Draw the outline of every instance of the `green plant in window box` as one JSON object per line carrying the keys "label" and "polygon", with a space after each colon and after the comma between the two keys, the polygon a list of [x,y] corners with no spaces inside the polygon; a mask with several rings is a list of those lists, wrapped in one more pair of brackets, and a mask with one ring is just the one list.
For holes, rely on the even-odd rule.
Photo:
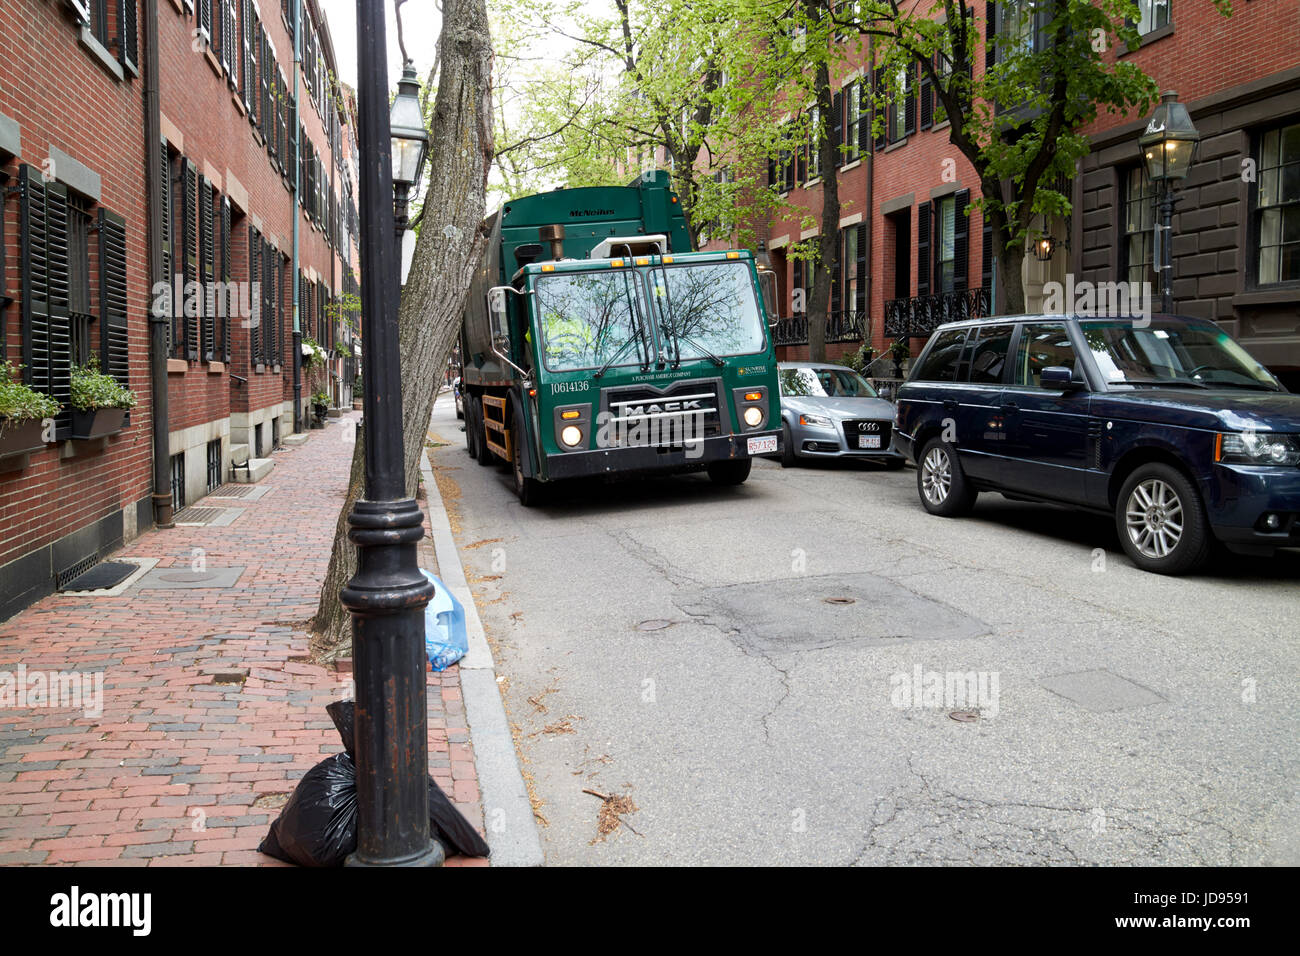
{"label": "green plant in window box", "polygon": [[22,454],[42,448],[46,443],[47,423],[59,413],[60,407],[54,399],[33,389],[22,382],[20,376],[21,366],[11,366],[7,360],[0,360],[0,458]]}
{"label": "green plant in window box", "polygon": [[134,392],[100,370],[98,357],[92,356],[86,365],[73,367],[71,379],[72,437],[81,441],[102,437],[122,430],[127,412],[138,403]]}

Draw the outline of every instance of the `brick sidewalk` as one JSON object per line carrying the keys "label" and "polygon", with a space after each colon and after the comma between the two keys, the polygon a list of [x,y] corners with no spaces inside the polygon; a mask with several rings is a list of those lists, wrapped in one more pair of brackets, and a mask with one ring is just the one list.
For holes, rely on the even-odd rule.
{"label": "brick sidewalk", "polygon": [[[277,863],[255,850],[297,780],[324,756],[342,750],[325,705],[351,696],[350,675],[307,663],[308,639],[302,624],[315,612],[352,453],[345,426],[336,422],[311,434],[307,444],[274,453],[275,469],[258,486],[272,489],[259,500],[205,498],[199,505],[237,508],[242,514],[225,527],[184,527],[146,533],[113,556],[159,558],[158,568],[188,570],[199,553],[208,570],[243,567],[235,587],[165,590],[134,585],[121,596],[53,595],[0,625],[0,672],[103,672],[103,714],[88,718],[81,709],[0,708],[0,864],[195,865]],[[474,759],[463,710],[458,668],[429,676],[430,769],[435,779],[481,831],[483,824]],[[243,684],[213,682],[244,672]],[[486,864],[458,857],[451,864]]]}

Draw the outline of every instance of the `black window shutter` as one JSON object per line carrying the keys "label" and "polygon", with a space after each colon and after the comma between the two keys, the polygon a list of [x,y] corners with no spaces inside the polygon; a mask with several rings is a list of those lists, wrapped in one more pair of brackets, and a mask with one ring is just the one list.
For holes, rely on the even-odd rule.
{"label": "black window shutter", "polygon": [[796,162],[793,153],[787,150],[785,154],[784,173],[783,183],[785,192],[788,192],[794,188],[796,181]]}
{"label": "black window shutter", "polygon": [[259,129],[266,140],[271,157],[275,156],[274,136],[275,120],[272,110],[271,95],[272,72],[271,68],[270,45],[263,28],[259,27],[258,32],[260,107],[258,111]]}
{"label": "black window shutter", "polygon": [[779,189],[779,184],[776,177],[777,163],[774,157],[767,158],[767,178],[768,185]]}
{"label": "black window shutter", "polygon": [[119,59],[125,69],[138,76],[138,19],[137,0],[117,0],[117,32],[119,40]]}
{"label": "black window shutter", "polygon": [[906,84],[903,94],[905,96],[904,135],[911,135],[917,132],[917,99],[916,82],[917,64],[909,62]]}
{"label": "black window shutter", "polygon": [[202,313],[200,318],[202,359],[209,362],[214,360],[216,333],[215,329],[218,311],[213,288],[215,278],[214,191],[212,182],[200,175],[199,184],[200,262],[203,297]]}
{"label": "black window shutter", "polygon": [[[885,119],[884,123],[880,124],[880,129],[874,138],[875,149],[883,149],[887,143],[888,131],[888,104],[881,104],[875,111],[882,113]],[[877,96],[883,95],[884,91],[883,81],[884,77],[884,67],[875,69],[874,76],[873,89]],[[873,109],[879,102],[878,98],[873,98]]]}
{"label": "black window shutter", "polygon": [[954,290],[963,291],[968,288],[969,280],[969,220],[967,214],[971,192],[964,188],[956,193],[954,199]]}
{"label": "black window shutter", "polygon": [[921,69],[919,87],[920,109],[920,130],[929,129],[933,124],[933,103],[934,99],[930,75],[925,69]]}
{"label": "black window shutter", "polygon": [[982,265],[981,286],[986,290],[991,290],[992,286],[993,266],[993,240],[991,218],[984,214],[982,232]]}
{"label": "black window shutter", "polygon": [[169,356],[174,346],[174,324],[176,311],[176,303],[172,301],[173,283],[173,260],[170,158],[167,144],[165,139],[160,142],[159,163],[159,204],[161,224],[161,257],[162,275],[155,277],[155,281],[165,282],[169,290],[164,300],[167,304],[166,317],[170,320],[167,327],[168,345],[167,352]]}
{"label": "black window shutter", "polygon": [[[48,347],[49,394],[66,409],[70,406],[72,353],[70,314],[70,291],[69,206],[66,186],[56,183],[46,183],[46,246],[48,277],[49,330]],[[58,428],[61,433],[71,425],[71,412],[66,411],[58,417]]]}
{"label": "black window shutter", "polygon": [[931,259],[931,203],[927,201],[920,204],[918,208],[917,231],[917,269],[918,283],[917,287],[919,296],[929,295],[930,291]]}
{"label": "black window shutter", "polygon": [[795,180],[796,184],[801,184],[807,181],[808,175],[808,145],[806,141],[799,144],[796,154],[796,163]]}
{"label": "black window shutter", "polygon": [[860,313],[865,313],[867,309],[866,303],[867,245],[866,224],[861,224],[856,227],[857,232],[856,253],[857,257],[855,265],[856,273],[856,283],[854,310]]}
{"label": "black window shutter", "polygon": [[[231,205],[229,197],[223,197],[221,203],[221,233],[222,281],[228,290],[233,278],[231,235]],[[222,324],[222,340],[221,347],[222,361],[229,363],[231,357],[230,328],[234,310],[231,300],[237,297],[242,303],[242,296],[233,296],[227,291],[225,300],[227,306]]]}
{"label": "black window shutter", "polygon": [[249,355],[248,366],[250,370],[255,367],[263,325],[266,319],[264,307],[265,290],[260,276],[261,240],[259,231],[250,225],[247,232],[248,238],[248,247],[247,270],[249,284],[257,283],[257,294],[250,300],[253,313],[249,322]]}
{"label": "black window shutter", "polygon": [[127,277],[125,220],[120,216],[100,207],[98,216],[99,230],[99,245],[101,357],[101,369],[125,387],[129,387],[130,374],[128,352],[127,313]]}
{"label": "black window shutter", "polygon": [[835,164],[837,168],[844,164],[844,154],[840,147],[844,140],[844,130],[845,96],[843,91],[833,94],[831,137],[832,143],[835,149]]}
{"label": "black window shutter", "polygon": [[985,18],[986,32],[985,67],[986,71],[996,64],[997,10],[996,3],[991,0],[986,3],[986,14]]}
{"label": "black window shutter", "polygon": [[19,216],[19,274],[22,280],[20,299],[20,331],[22,374],[24,382],[39,392],[51,395],[50,358],[51,325],[46,216],[46,184],[35,167],[24,165],[19,170],[20,201]]}
{"label": "black window shutter", "polygon": [[842,229],[836,237],[836,246],[831,267],[831,284],[829,309],[832,314],[841,311],[843,301],[841,284],[844,276],[843,265],[847,231]]}
{"label": "black window shutter", "polygon": [[201,34],[203,34],[209,43],[211,43],[212,33],[212,0],[198,0],[198,26]]}
{"label": "black window shutter", "polygon": [[[197,254],[197,209],[198,175],[194,164],[188,159],[182,159],[182,207],[180,218],[182,225],[182,255],[185,305],[187,306],[191,284],[198,281],[199,268]],[[188,308],[183,308],[183,340],[186,359],[195,360],[199,355],[199,342],[196,326],[196,317],[190,316]]]}
{"label": "black window shutter", "polygon": [[252,92],[256,85],[255,62],[253,51],[253,21],[251,0],[241,0],[240,17],[240,25],[243,63],[241,97],[249,113],[250,121],[254,121],[255,115],[253,104],[255,98]]}
{"label": "black window shutter", "polygon": [[866,75],[858,85],[859,96],[858,145],[859,151],[865,153],[871,149],[872,138],[870,133],[871,119],[871,85]]}

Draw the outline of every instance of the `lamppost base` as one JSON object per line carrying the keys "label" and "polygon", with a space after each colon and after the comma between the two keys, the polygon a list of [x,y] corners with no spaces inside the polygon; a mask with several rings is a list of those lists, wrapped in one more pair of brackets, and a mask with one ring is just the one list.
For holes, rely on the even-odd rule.
{"label": "lamppost base", "polygon": [[344,867],[441,867],[445,861],[445,852],[439,842],[432,839],[427,850],[415,856],[397,860],[369,860],[362,858],[360,852],[355,852],[346,857]]}

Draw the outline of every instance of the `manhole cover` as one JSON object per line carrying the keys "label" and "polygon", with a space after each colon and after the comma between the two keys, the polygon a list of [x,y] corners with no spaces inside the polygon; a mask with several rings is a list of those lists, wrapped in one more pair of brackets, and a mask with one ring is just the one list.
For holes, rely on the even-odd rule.
{"label": "manhole cover", "polygon": [[956,710],[949,714],[950,718],[956,721],[963,722],[974,722],[979,719],[979,715],[978,711],[964,710]]}
{"label": "manhole cover", "polygon": [[669,620],[657,619],[653,619],[640,622],[636,626],[637,629],[643,631],[655,631],[668,628],[672,626],[674,622]]}
{"label": "manhole cover", "polygon": [[217,575],[213,572],[178,571],[180,572],[162,572],[157,575],[159,580],[175,583],[198,583],[213,580]]}
{"label": "manhole cover", "polygon": [[823,602],[834,605],[850,605],[856,603],[856,599],[845,596],[834,596],[823,598]]}

